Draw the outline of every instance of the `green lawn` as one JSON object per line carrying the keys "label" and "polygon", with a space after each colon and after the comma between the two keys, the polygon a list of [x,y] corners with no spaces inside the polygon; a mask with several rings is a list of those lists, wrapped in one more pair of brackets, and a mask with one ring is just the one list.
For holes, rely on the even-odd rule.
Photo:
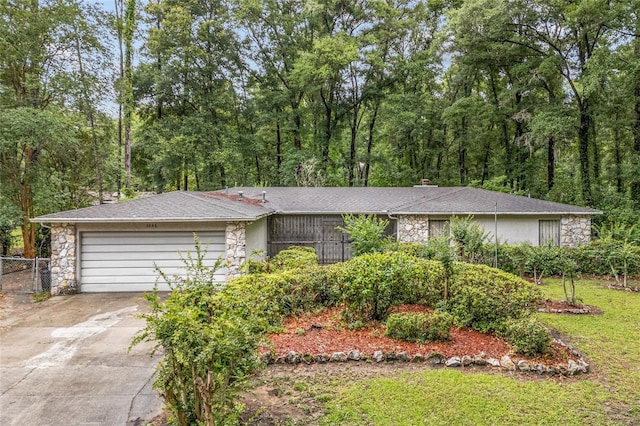
{"label": "green lawn", "polygon": [[[295,377],[296,386],[283,389],[291,395],[289,401],[303,408],[318,405],[324,414],[321,418],[292,421],[293,424],[351,425],[640,425],[640,294],[605,289],[607,282],[591,281],[578,281],[577,294],[585,304],[597,306],[603,311],[602,315],[579,316],[539,314],[543,321],[569,337],[574,345],[583,352],[594,369],[586,376],[568,378],[528,376],[518,374],[511,375],[492,372],[474,372],[455,369],[421,370],[409,372],[398,372],[365,378],[349,376],[318,379],[313,377]],[[552,299],[562,299],[562,289],[560,280],[548,279],[543,287],[545,293]]]}

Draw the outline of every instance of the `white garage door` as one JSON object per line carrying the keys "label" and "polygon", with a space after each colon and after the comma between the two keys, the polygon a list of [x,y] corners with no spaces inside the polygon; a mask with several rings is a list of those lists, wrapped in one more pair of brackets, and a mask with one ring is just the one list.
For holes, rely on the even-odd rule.
{"label": "white garage door", "polygon": [[[153,290],[158,275],[154,263],[167,275],[178,274],[184,276],[186,272],[180,256],[186,258],[188,252],[195,256],[194,236],[192,232],[166,232],[85,232],[81,233],[80,278],[82,292],[110,292],[149,291]],[[205,232],[197,232],[202,248],[207,250],[205,266],[213,266],[220,255],[224,257],[225,247],[224,230]],[[226,270],[222,269],[216,272],[216,281],[224,282]],[[171,289],[164,281],[158,280],[158,290],[165,291]]]}

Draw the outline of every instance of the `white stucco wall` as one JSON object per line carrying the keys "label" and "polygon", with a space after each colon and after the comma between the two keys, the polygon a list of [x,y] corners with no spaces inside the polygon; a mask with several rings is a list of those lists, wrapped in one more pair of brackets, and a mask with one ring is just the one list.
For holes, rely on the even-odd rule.
{"label": "white stucco wall", "polygon": [[[500,243],[513,244],[518,244],[528,242],[535,246],[539,245],[539,221],[540,217],[534,216],[513,216],[499,215],[497,228],[498,232],[498,238]],[[494,237],[495,224],[493,216],[478,216],[474,218],[483,228],[491,234],[491,242]],[[561,216],[553,217],[550,216],[543,218],[549,220],[559,220]]]}
{"label": "white stucco wall", "polygon": [[267,251],[267,238],[268,234],[267,229],[267,218],[265,217],[257,220],[248,224],[246,228],[246,252],[247,258],[256,261],[260,261],[265,259]]}

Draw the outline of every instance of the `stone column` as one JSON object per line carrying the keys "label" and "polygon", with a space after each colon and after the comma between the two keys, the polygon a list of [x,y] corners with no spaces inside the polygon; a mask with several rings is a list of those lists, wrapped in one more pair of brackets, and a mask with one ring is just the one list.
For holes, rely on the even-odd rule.
{"label": "stone column", "polygon": [[227,222],[225,233],[226,237],[226,253],[227,273],[226,278],[231,279],[241,275],[240,267],[246,262],[246,222]]}
{"label": "stone column", "polygon": [[573,215],[563,216],[561,220],[560,245],[564,247],[577,247],[581,245],[589,244],[591,237],[591,216]]}
{"label": "stone column", "polygon": [[423,243],[428,241],[429,220],[427,216],[400,216],[397,221],[398,237],[398,242],[419,243]]}
{"label": "stone column", "polygon": [[55,296],[58,295],[73,294],[77,292],[76,271],[77,252],[76,243],[76,229],[74,224],[56,224],[51,226],[51,294]]}

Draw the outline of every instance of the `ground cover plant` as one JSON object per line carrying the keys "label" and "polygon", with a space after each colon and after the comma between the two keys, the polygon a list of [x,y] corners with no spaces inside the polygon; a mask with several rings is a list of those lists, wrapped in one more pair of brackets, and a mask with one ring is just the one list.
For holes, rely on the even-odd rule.
{"label": "ground cover plant", "polygon": [[214,283],[215,271],[219,264],[212,268],[203,265],[204,254],[196,239],[196,253],[185,255],[186,278],[159,273],[159,277],[169,284],[173,291],[165,302],[157,294],[149,295],[152,311],[143,315],[148,324],[133,341],[153,340],[164,351],[155,385],[161,392],[175,421],[181,425],[200,423],[210,425],[233,421],[238,414],[237,395],[246,380],[256,369],[257,348],[261,338],[270,332],[278,331],[285,316],[336,306],[341,309],[349,328],[357,328],[370,321],[384,321],[393,307],[408,304],[419,304],[426,308],[435,309],[420,332],[431,333],[429,340],[446,338],[442,325],[448,329],[453,322],[483,331],[498,330],[509,320],[520,318],[532,309],[541,297],[535,286],[515,276],[481,265],[457,264],[448,297],[444,289],[444,269],[440,262],[418,258],[402,252],[368,253],[334,266],[320,268],[312,250],[298,247],[285,250],[255,271],[273,271],[248,274],[229,281],[222,288]]}
{"label": "ground cover plant", "polygon": [[[423,365],[394,363],[324,366],[271,366],[256,382],[256,390],[278,394],[270,399],[263,399],[259,419],[269,418],[272,424],[347,425],[469,425],[521,424],[526,425],[554,424],[571,425],[635,425],[640,423],[640,294],[615,291],[605,288],[611,281],[597,280],[580,280],[575,283],[580,289],[585,303],[602,308],[602,315],[576,315],[534,314],[537,319],[557,330],[586,356],[592,366],[590,374],[576,378],[541,378],[535,374],[508,374],[474,370],[430,369]],[[557,299],[563,296],[561,279],[552,278],[541,288],[546,298]]]}

